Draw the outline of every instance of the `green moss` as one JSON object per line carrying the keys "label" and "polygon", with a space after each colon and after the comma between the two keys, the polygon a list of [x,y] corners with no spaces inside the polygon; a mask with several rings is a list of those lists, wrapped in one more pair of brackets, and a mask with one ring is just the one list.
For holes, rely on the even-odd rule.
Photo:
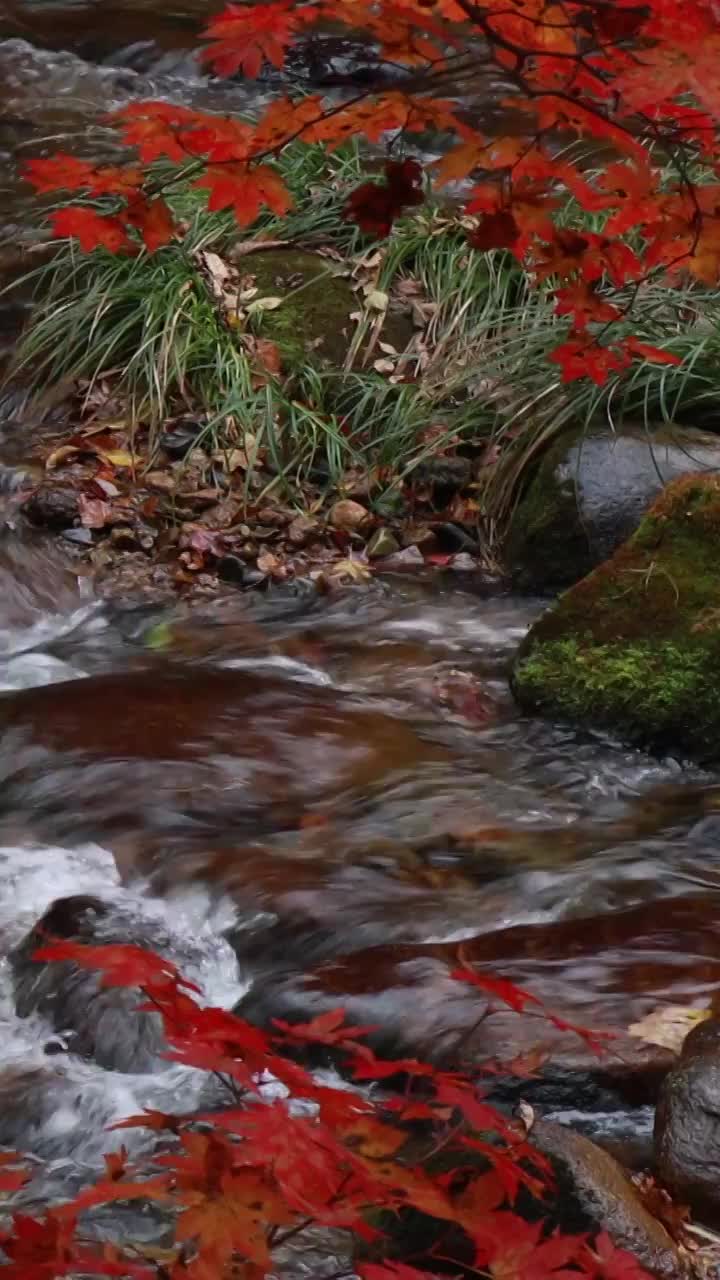
{"label": "green moss", "polygon": [[672,643],[617,645],[591,645],[570,637],[536,645],[527,657],[517,664],[513,686],[524,705],[539,711],[548,710],[567,719],[613,729],[632,741],[680,745],[713,754],[715,744],[720,742],[720,684],[709,678],[707,649],[703,646],[687,651]]}
{"label": "green moss", "polygon": [[521,589],[533,589],[539,586],[565,586],[584,576],[593,566],[592,554],[579,512],[574,478],[563,464],[570,450],[582,437],[582,431],[566,433],[547,450],[525,493],[518,504],[509,527],[505,550],[506,559],[516,585]]}
{"label": "green moss", "polygon": [[684,750],[703,758],[720,757],[720,555],[720,479],[689,475],[666,488],[633,535],[606,563],[565,593],[535,624],[519,651],[512,677],[513,690],[521,704],[528,709],[616,732],[632,741]]}
{"label": "green moss", "polygon": [[299,366],[311,355],[340,367],[347,355],[355,327],[351,314],[359,309],[358,299],[347,279],[338,275],[332,261],[317,254],[292,248],[257,251],[240,258],[240,268],[248,284],[258,288],[255,300],[279,296],[284,301],[277,308],[259,313],[254,323],[258,333],[277,343],[288,366]]}

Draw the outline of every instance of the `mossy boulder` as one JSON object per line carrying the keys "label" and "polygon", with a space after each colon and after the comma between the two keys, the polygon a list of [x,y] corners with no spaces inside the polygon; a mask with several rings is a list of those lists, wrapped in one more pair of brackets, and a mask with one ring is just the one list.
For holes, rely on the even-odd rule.
{"label": "mossy boulder", "polygon": [[[297,367],[310,360],[338,367],[342,366],[350,349],[357,326],[352,316],[362,310],[362,300],[352,287],[347,274],[343,274],[335,261],[316,253],[292,247],[256,251],[239,257],[237,264],[244,280],[258,290],[253,302],[267,298],[283,298],[281,304],[273,309],[257,311],[254,323],[257,334],[276,342],[287,367]],[[400,313],[389,312],[385,320],[383,339],[402,351],[412,335],[413,327],[410,317]]]}
{"label": "mossy boulder", "polygon": [[636,532],[611,558],[570,589],[532,626],[517,655],[510,683],[523,709],[614,732],[630,742],[687,753],[708,761],[720,757],[720,477],[689,474],[668,486],[647,512]]}
{"label": "mossy boulder", "polygon": [[562,433],[546,451],[514,513],[506,546],[506,559],[515,585],[521,589],[540,591],[562,589],[581,579],[615,550],[637,528],[645,510],[665,484],[688,472],[720,472],[720,438],[709,433],[665,424],[649,430],[643,425],[625,423],[615,431],[603,424]]}

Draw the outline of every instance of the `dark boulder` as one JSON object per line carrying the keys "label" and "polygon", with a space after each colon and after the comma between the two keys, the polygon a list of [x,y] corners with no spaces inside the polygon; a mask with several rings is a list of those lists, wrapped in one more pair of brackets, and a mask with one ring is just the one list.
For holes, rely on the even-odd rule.
{"label": "dark boulder", "polygon": [[515,511],[508,536],[506,558],[517,587],[535,591],[556,591],[577,582],[615,551],[637,528],[647,507],[667,483],[688,472],[711,472],[720,470],[720,438],[709,433],[666,425],[650,429],[627,422],[613,430],[603,425],[562,433],[546,451]]}
{"label": "dark boulder", "polygon": [[655,1145],[657,1172],[663,1182],[673,1194],[716,1227],[720,1225],[720,1020],[713,1018],[697,1025],[685,1038],[679,1062],[668,1075],[660,1091],[655,1124]]}
{"label": "dark boulder", "polygon": [[9,957],[17,1013],[23,1018],[39,1013],[61,1037],[69,1053],[91,1060],[109,1070],[124,1072],[155,1072],[167,1070],[167,1062],[160,1056],[166,1047],[160,1017],[154,1013],[138,1011],[143,998],[137,988],[102,987],[101,974],[66,961],[36,960],[35,951],[53,940],[68,940],[88,945],[131,944],[148,949],[175,963],[185,977],[196,977],[203,972],[205,952],[194,940],[167,931],[157,919],[139,917],[136,909],[81,894],[56,900]]}

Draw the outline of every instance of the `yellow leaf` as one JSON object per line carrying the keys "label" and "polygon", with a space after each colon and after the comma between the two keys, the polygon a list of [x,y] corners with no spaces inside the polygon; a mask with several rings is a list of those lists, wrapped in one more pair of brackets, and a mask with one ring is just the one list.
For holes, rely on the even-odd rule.
{"label": "yellow leaf", "polygon": [[116,468],[129,468],[134,466],[138,460],[136,456],[125,450],[99,450],[100,456]]}
{"label": "yellow leaf", "polygon": [[679,1053],[686,1036],[695,1025],[711,1017],[711,1010],[671,1005],[656,1010],[628,1028],[629,1034],[646,1042],[666,1048]]}

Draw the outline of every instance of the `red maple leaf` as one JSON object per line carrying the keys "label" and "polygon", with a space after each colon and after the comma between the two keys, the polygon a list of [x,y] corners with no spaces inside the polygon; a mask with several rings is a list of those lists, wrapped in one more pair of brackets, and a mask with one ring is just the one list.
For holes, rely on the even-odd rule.
{"label": "red maple leaf", "polygon": [[273,1024],[282,1031],[284,1039],[301,1041],[332,1046],[357,1047],[353,1042],[358,1038],[362,1038],[375,1029],[371,1026],[363,1027],[348,1026],[345,1021],[345,1013],[342,1007],[319,1015],[307,1023],[297,1023],[291,1024],[279,1019],[273,1019]]}
{"label": "red maple leaf", "polygon": [[400,162],[387,162],[385,166],[386,184],[367,182],[356,188],[348,199],[345,210],[345,216],[359,225],[364,232],[381,237],[388,235],[395,220],[405,208],[419,205],[423,202],[422,181],[422,169],[414,159]]}
{"label": "red maple leaf", "polygon": [[198,114],[191,109],[162,102],[135,102],[108,116],[108,122],[119,128],[125,142],[137,149],[143,163],[151,163],[164,156],[174,162],[182,162],[188,159],[188,152],[181,141],[183,129],[197,124]]}
{"label": "red maple leaf", "polygon": [[163,198],[159,196],[150,201],[140,193],[128,202],[126,216],[128,223],[137,229],[142,237],[148,252],[152,253],[170,243],[177,231],[171,210]]}
{"label": "red maple leaf", "polygon": [[212,43],[201,55],[219,75],[230,76],[240,71],[249,78],[256,78],[265,60],[278,69],[284,66],[286,48],[293,32],[304,22],[311,21],[315,12],[298,13],[294,0],[267,0],[261,5],[247,5],[231,4],[211,22],[204,34]]}
{"label": "red maple leaf", "polygon": [[498,248],[505,248],[512,249],[520,235],[520,229],[512,213],[508,210],[499,209],[494,212],[486,213],[483,217],[477,229],[469,233],[468,241],[474,248],[485,251]]}
{"label": "red maple leaf", "polygon": [[531,993],[517,986],[509,980],[498,978],[492,975],[480,973],[468,966],[452,971],[451,977],[456,980],[468,982],[490,995],[498,998],[504,1003],[517,1012],[522,1012],[527,1004],[539,1006],[542,1002]]}
{"label": "red maple leaf", "polygon": [[129,238],[123,221],[115,215],[103,215],[90,208],[78,206],[70,206],[49,214],[54,236],[58,238],[77,238],[83,251],[89,252],[101,246],[112,253],[130,252],[135,248]]}
{"label": "red maple leaf", "polygon": [[266,165],[259,165],[253,168],[241,163],[231,163],[224,165],[210,165],[195,186],[209,189],[208,209],[214,211],[232,207],[238,222],[242,226],[247,226],[256,220],[263,206],[269,207],[272,212],[280,216],[288,212],[291,205],[291,199],[283,180],[276,170]]}
{"label": "red maple leaf", "polygon": [[38,192],[50,192],[58,190],[76,190],[88,188],[95,167],[87,162],[65,154],[58,154],[47,158],[30,159],[21,168],[22,176],[35,187]]}

